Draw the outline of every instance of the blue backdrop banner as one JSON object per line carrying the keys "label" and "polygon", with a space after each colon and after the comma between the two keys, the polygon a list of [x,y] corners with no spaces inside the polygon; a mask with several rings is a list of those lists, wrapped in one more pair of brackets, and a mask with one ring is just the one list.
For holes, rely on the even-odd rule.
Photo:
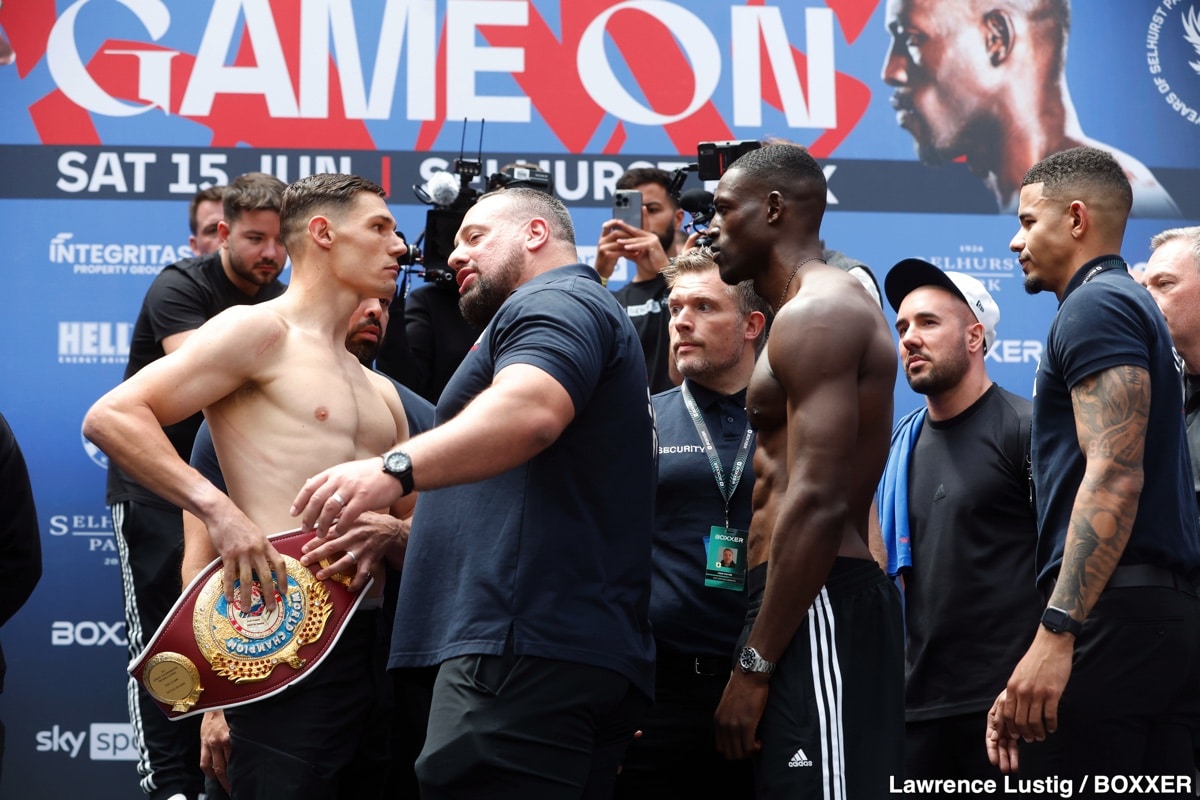
{"label": "blue backdrop banner", "polygon": [[[986,358],[993,379],[1027,396],[1055,304],[1052,295],[1027,296],[1009,242],[1016,230],[1013,185],[1037,157],[1032,140],[1085,141],[1117,151],[1135,179],[1138,213],[1128,228],[1124,255],[1133,264],[1146,260],[1150,235],[1200,218],[1200,0],[1089,0],[1035,33],[1013,12],[1008,38],[988,50],[961,0],[624,0],[8,0],[0,6],[0,34],[16,56],[0,69],[0,214],[9,232],[0,284],[0,338],[8,343],[0,404],[26,452],[39,511],[46,572],[31,601],[0,632],[10,664],[0,712],[8,733],[1,797],[136,797],[135,750],[125,702],[125,640],[116,549],[104,496],[105,457],[79,434],[89,404],[121,379],[141,298],[160,268],[187,255],[186,205],[195,190],[255,169],[290,180],[319,171],[353,171],[382,183],[402,230],[415,240],[427,211],[411,190],[462,158],[479,161],[483,177],[516,160],[538,164],[574,215],[582,258],[592,259],[616,180],[630,166],[680,167],[696,161],[698,142],[777,137],[807,145],[823,166],[829,183],[826,242],[872,266],[880,283],[892,263],[913,256],[979,277],[1002,308],[998,340]],[[1069,52],[1056,92],[1015,84],[1005,69],[1054,70],[1057,52]],[[897,415],[922,401],[898,379]],[[1060,14],[1068,0],[1046,0]],[[621,266],[612,286],[629,278]]]}

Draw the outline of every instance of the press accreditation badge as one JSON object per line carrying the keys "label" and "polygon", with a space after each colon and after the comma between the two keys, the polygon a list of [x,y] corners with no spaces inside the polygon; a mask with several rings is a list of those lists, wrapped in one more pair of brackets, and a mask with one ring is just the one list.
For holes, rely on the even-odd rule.
{"label": "press accreditation badge", "polygon": [[706,555],[705,586],[743,592],[745,586],[747,532],[735,529],[728,529],[722,526],[711,526],[709,535],[706,539]]}

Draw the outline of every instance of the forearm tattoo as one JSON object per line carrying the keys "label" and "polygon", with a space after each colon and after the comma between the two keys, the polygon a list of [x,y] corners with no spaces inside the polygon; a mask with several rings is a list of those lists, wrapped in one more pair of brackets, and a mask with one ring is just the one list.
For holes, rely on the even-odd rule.
{"label": "forearm tattoo", "polygon": [[1073,388],[1072,395],[1077,432],[1088,464],[1072,512],[1063,561],[1052,603],[1068,611],[1080,610],[1086,615],[1119,561],[1129,537],[1137,510],[1143,475],[1143,458],[1150,403],[1150,387],[1146,370],[1124,365],[1087,377]]}

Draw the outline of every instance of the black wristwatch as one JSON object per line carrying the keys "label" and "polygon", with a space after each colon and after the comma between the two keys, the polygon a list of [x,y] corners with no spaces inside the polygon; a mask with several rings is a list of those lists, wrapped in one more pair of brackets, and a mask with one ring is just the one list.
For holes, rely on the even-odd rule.
{"label": "black wristwatch", "polygon": [[741,651],[739,657],[739,668],[744,673],[750,673],[771,674],[774,670],[776,665],[760,656],[758,652],[752,647],[744,647]]}
{"label": "black wristwatch", "polygon": [[1082,623],[1071,617],[1067,611],[1050,605],[1045,610],[1041,618],[1041,624],[1050,632],[1056,634],[1070,633],[1078,637],[1082,629]]}
{"label": "black wristwatch", "polygon": [[383,471],[395,477],[401,484],[403,491],[402,497],[410,494],[414,488],[414,482],[412,472],[412,463],[410,457],[400,449],[383,454]]}

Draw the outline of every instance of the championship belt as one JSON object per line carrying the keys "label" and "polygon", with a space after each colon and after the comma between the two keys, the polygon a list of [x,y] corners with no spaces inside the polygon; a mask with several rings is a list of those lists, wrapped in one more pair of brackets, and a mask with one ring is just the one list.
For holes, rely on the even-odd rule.
{"label": "championship belt", "polygon": [[277,594],[275,611],[266,610],[258,581],[253,586],[251,608],[245,609],[224,599],[222,560],[214,560],[188,585],[144,650],[127,669],[140,681],[170,719],[180,719],[203,712],[246,704],[277,694],[315,669],[335,645],[345,624],[371,586],[355,593],[349,591],[351,576],[339,573],[321,582],[300,560],[303,545],[315,535],[298,529],[267,537],[287,563],[287,592]]}

